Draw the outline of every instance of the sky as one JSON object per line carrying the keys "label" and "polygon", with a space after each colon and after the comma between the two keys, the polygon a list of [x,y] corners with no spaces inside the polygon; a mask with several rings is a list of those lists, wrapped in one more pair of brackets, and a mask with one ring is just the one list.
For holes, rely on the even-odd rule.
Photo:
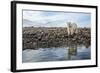
{"label": "sky", "polygon": [[90,27],[91,25],[91,14],[90,13],[86,13],[72,12],[67,12],[53,11],[41,11],[27,10],[23,10],[23,27],[33,27],[31,26],[36,27],[67,27],[67,22],[72,22],[77,23],[78,27]]}

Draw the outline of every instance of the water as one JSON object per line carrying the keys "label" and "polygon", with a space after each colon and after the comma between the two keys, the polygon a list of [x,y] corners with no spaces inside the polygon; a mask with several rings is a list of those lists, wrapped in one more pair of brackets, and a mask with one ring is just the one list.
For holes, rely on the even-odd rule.
{"label": "water", "polygon": [[41,62],[56,61],[60,61],[75,60],[82,60],[91,59],[91,48],[90,47],[80,46],[70,46],[68,47],[58,47],[54,48],[56,47],[48,48],[38,48],[37,50],[27,49],[22,51],[22,62],[24,63],[37,62]]}

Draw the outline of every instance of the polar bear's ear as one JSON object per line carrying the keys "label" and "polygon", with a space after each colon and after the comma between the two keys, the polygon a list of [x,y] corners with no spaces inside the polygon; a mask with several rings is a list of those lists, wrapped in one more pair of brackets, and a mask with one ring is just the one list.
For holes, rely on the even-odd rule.
{"label": "polar bear's ear", "polygon": [[71,24],[76,25],[78,25],[74,22]]}

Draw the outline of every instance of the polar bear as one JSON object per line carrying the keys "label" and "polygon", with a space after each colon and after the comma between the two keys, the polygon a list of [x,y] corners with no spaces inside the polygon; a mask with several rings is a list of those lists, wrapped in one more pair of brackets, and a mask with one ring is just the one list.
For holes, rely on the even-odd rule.
{"label": "polar bear", "polygon": [[67,25],[67,29],[68,35],[73,35],[74,33],[78,33],[77,24],[75,23],[68,22]]}

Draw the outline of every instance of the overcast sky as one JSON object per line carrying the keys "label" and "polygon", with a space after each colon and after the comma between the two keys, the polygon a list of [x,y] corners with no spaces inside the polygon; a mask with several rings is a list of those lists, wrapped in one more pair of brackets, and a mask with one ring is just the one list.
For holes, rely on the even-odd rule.
{"label": "overcast sky", "polygon": [[31,11],[27,10],[23,10],[23,27],[28,27],[32,26],[37,27],[67,27],[67,22],[72,21],[70,22],[74,22],[78,24],[78,27],[90,27],[91,23],[91,14],[89,13],[83,13],[69,12],[61,12],[47,11],[35,11],[29,10]]}

